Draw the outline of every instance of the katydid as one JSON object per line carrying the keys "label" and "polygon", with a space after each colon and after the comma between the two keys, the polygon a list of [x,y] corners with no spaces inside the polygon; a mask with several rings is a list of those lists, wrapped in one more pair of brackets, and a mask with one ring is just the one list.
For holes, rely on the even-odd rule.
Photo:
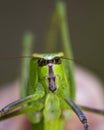
{"label": "katydid", "polygon": [[[11,103],[3,108],[0,112],[0,119],[1,121],[7,119],[11,117],[25,113],[29,119],[32,124],[32,129],[35,130],[35,129],[42,130],[63,130],[64,125],[65,121],[69,119],[71,113],[71,109],[75,112],[80,120],[83,124],[84,128],[84,130],[89,130],[87,121],[86,117],[82,111],[80,109],[74,102],[75,98],[75,86],[73,61],[71,60],[67,61],[67,58],[73,58],[71,49],[70,44],[69,34],[68,33],[66,20],[65,13],[65,9],[63,5],[63,2],[59,0],[59,1],[56,2],[56,6],[55,10],[53,14],[53,19],[56,18],[55,22],[54,19],[51,25],[57,26],[58,24],[61,33],[64,52],[54,53],[41,53],[43,54],[34,53],[31,57],[30,63],[28,62],[26,58],[24,58],[22,67],[21,90],[21,98],[18,100]],[[27,37],[30,35],[28,35],[24,41],[24,49],[23,56],[30,56],[30,49],[32,41],[31,42],[31,37]],[[104,111],[94,109],[85,107],[83,106],[79,106],[85,109],[91,111],[89,110],[94,111],[99,113],[104,114]],[[52,33],[56,33],[55,32],[52,27],[50,33],[53,37]],[[51,41],[50,34],[47,38]],[[28,75],[27,73],[29,73],[29,77]],[[49,40],[48,43],[50,43]],[[65,52],[65,57],[64,55]]]}
{"label": "katydid", "polygon": [[[46,130],[53,129],[53,125],[55,130],[62,129],[63,129],[63,124],[68,117],[68,114],[66,117],[65,111],[70,114],[70,105],[72,108],[76,113],[84,125],[84,130],[88,130],[87,120],[83,113],[80,110],[71,99],[75,100],[71,90],[71,87],[68,81],[66,74],[67,69],[66,71],[63,61],[63,53],[55,53],[51,54],[33,54],[30,63],[30,68],[29,81],[27,89],[24,98],[18,100],[8,105],[1,110],[0,115],[1,121],[6,115],[7,119],[10,115],[14,113],[14,115],[17,114],[26,112],[28,116],[32,123],[38,123],[42,121],[40,120],[44,120],[44,124],[41,129],[42,130],[42,129]],[[20,109],[15,111],[14,110],[18,108]]]}
{"label": "katydid", "polygon": [[[88,130],[88,126],[86,117],[83,113],[72,100],[74,100],[74,97],[71,90],[71,86],[70,86],[66,72],[68,68],[66,70],[63,62],[64,58],[64,55],[61,51],[60,53],[42,54],[33,54],[30,63],[30,69],[29,80],[27,88],[25,92],[24,97],[10,104],[3,108],[0,112],[0,120],[3,120],[10,117],[18,115],[24,113],[26,113],[31,122],[37,125],[34,125],[34,129],[38,128],[38,129],[42,130],[46,130],[53,129],[53,125],[55,130],[63,130],[63,127],[65,122],[70,116],[70,108],[72,108],[78,116],[80,120],[84,125],[84,130]],[[42,122],[43,120],[43,124],[42,126]]]}

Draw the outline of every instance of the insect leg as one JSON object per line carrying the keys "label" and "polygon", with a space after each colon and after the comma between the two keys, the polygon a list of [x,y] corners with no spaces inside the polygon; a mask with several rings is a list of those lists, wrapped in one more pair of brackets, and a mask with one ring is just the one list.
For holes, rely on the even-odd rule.
{"label": "insect leg", "polygon": [[80,120],[84,125],[84,130],[88,130],[88,126],[86,116],[84,114],[72,100],[68,98],[67,100],[66,98],[66,101],[70,106],[72,109],[76,114]]}
{"label": "insect leg", "polygon": [[78,105],[80,108],[86,111],[95,113],[96,114],[104,115],[104,110],[102,110],[98,109],[85,106],[79,105]]}
{"label": "insect leg", "polygon": [[1,121],[11,118],[15,116],[19,116],[18,115],[30,112],[34,111],[34,108],[31,106],[27,106],[29,107],[24,107],[17,109],[5,114],[4,116],[3,114],[1,118],[0,116],[0,121]]}
{"label": "insect leg", "polygon": [[1,108],[0,115],[0,119],[7,114],[11,112],[19,107],[21,107],[28,103],[39,99],[43,97],[44,96],[44,92],[40,91],[42,92],[38,92],[32,95],[30,95],[26,97],[19,99],[9,104],[2,109]]}

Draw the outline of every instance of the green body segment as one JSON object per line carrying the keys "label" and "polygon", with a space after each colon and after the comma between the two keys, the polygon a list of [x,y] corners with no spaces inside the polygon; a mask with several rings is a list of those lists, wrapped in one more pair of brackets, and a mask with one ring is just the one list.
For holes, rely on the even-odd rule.
{"label": "green body segment", "polygon": [[[35,124],[36,122],[36,126],[35,127],[41,130],[42,129],[46,130],[53,129],[52,125],[53,127],[54,125],[54,130],[63,130],[63,125],[65,121],[69,118],[70,118],[70,111],[69,106],[65,103],[64,99],[69,97],[72,99],[74,99],[75,98],[70,96],[71,94],[70,87],[71,87],[65,74],[65,70],[63,60],[65,60],[61,57],[63,57],[63,53],[59,52],[61,53],[47,54],[33,54],[30,64],[30,73],[29,78],[30,76],[29,82],[27,87],[27,91],[25,95],[25,96],[33,94],[40,90],[45,91],[45,95],[43,98],[29,104],[27,105],[32,105],[30,106],[34,107],[34,112],[29,113],[27,114],[31,122]],[[53,71],[53,75],[55,78],[55,80],[56,90],[53,92],[50,91],[48,85],[49,87],[49,83],[48,78],[50,76],[49,73],[49,64],[43,66],[39,66],[38,60],[41,58],[45,59],[46,60],[51,60],[55,57],[57,57],[61,58],[61,62],[62,63],[58,64],[51,63]],[[43,120],[43,124],[42,126],[41,120]],[[67,113],[67,114],[64,113],[68,112]],[[38,126],[40,125],[41,127]]]}

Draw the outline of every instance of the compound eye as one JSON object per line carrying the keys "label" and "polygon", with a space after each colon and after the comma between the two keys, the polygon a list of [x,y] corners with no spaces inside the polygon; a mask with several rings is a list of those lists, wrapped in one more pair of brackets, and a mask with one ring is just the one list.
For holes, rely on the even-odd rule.
{"label": "compound eye", "polygon": [[54,60],[55,64],[61,64],[61,58],[59,57],[55,57]]}
{"label": "compound eye", "polygon": [[38,64],[39,66],[43,66],[47,65],[47,61],[45,59],[41,58],[38,60]]}

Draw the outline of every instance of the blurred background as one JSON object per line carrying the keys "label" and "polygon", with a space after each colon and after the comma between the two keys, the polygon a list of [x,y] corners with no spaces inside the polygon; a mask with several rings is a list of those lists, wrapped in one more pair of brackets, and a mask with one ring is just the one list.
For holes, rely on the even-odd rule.
{"label": "blurred background", "polygon": [[[47,32],[48,26],[52,12],[55,0],[44,0],[46,1],[38,0],[32,0],[28,1],[24,0],[20,1],[21,0],[15,0],[3,1],[4,0],[0,1],[0,57],[5,56],[20,56],[22,47],[21,45],[23,33],[28,30],[33,32],[35,36],[35,41],[36,45],[34,49],[35,52],[39,52],[43,51],[44,46],[44,42],[43,42],[46,36]],[[104,1],[99,1],[98,3],[98,0],[93,1],[87,0],[68,0],[67,2],[66,0],[67,9],[68,21],[70,29],[70,33],[71,37],[73,50],[75,58],[76,59],[86,67],[96,74],[103,82],[104,79],[104,59],[103,61],[104,53],[104,38],[103,34],[104,30]],[[2,61],[1,59],[0,64],[0,85],[1,85],[8,82],[14,81],[19,75],[19,71],[21,60],[7,60]]]}

